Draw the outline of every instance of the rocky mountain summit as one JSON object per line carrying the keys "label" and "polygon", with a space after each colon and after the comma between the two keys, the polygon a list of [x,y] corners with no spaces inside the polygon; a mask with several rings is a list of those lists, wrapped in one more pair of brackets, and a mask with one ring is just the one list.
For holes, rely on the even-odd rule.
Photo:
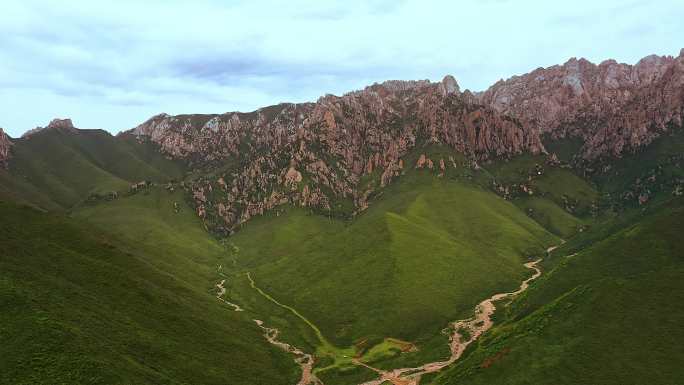
{"label": "rocky mountain summit", "polygon": [[[367,208],[370,199],[408,169],[430,170],[440,177],[455,168],[478,168],[494,159],[506,159],[521,153],[547,154],[550,164],[559,162],[555,154],[548,154],[544,144],[567,137],[579,139],[582,147],[574,156],[575,162],[593,170],[610,169],[590,164],[637,151],[668,130],[681,126],[684,115],[684,51],[677,57],[648,56],[632,66],[609,60],[597,65],[580,58],[498,82],[484,92],[462,91],[456,79],[449,75],[439,82],[390,80],[339,96],[327,95],[312,103],[283,103],[247,113],[236,112],[204,115],[157,115],[119,136],[153,144],[167,157],[182,161],[194,172],[182,184],[193,200],[198,214],[211,230],[227,235],[252,217],[287,203],[303,206],[334,216],[353,216]],[[46,130],[77,133],[70,119],[54,119],[46,128],[39,127],[24,134],[23,140]],[[0,130],[0,164],[7,165],[12,143]],[[433,157],[427,152],[428,147],[446,149]]]}
{"label": "rocky mountain summit", "polygon": [[[221,232],[229,232],[249,218],[287,202],[315,208],[332,213],[342,209],[352,213],[366,209],[369,196],[402,173],[405,167],[440,167],[441,171],[455,164],[454,159],[419,159],[418,164],[407,165],[405,157],[416,147],[433,144],[446,146],[475,162],[523,153],[547,153],[541,139],[579,137],[584,144],[578,157],[587,161],[637,150],[671,127],[681,126],[684,113],[684,50],[679,57],[648,56],[632,66],[609,60],[597,65],[584,60],[571,59],[563,65],[541,69],[497,83],[483,93],[462,92],[454,77],[446,76],[441,82],[419,81],[388,81],[340,96],[326,95],[314,103],[282,104],[263,108],[250,113],[228,113],[220,115],[157,115],[127,133],[158,144],[167,156],[185,160],[195,168],[219,170],[214,178],[200,178],[191,188],[199,214]],[[380,181],[377,186],[367,182],[375,177]]]}
{"label": "rocky mountain summit", "polygon": [[22,135],[22,138],[27,138],[37,133],[41,132],[45,130],[62,130],[73,133],[78,131],[77,130],[72,123],[71,119],[54,119],[45,127],[37,127],[33,129],[29,130]]}
{"label": "rocky mountain summit", "polygon": [[287,201],[331,212],[346,204],[353,206],[352,212],[365,209],[369,195],[376,189],[362,182],[365,176],[378,175],[380,187],[384,187],[406,167],[403,158],[419,144],[443,144],[474,159],[487,159],[494,156],[508,156],[525,152],[539,153],[545,150],[535,131],[528,131],[516,120],[478,102],[470,92],[461,93],[454,78],[448,75],[442,82],[416,81],[390,81],[340,96],[326,95],[315,103],[285,104],[264,108],[251,113],[231,113],[219,115],[156,116],[129,132],[141,138],[147,138],[161,146],[162,151],[173,157],[187,160],[197,167],[218,167],[224,171],[214,180],[205,180],[193,187],[199,216],[217,215],[229,230],[252,217]]}
{"label": "rocky mountain summit", "polygon": [[10,157],[10,147],[12,146],[12,142],[7,134],[6,135],[1,127],[0,129],[0,167],[6,167]]}
{"label": "rocky mountain summit", "polygon": [[581,156],[588,160],[608,155],[619,156],[624,150],[633,150],[647,144],[671,126],[681,126],[684,113],[684,48],[678,57],[652,55],[644,58],[634,65],[622,64],[610,59],[596,65],[584,59],[571,59],[561,66],[542,68],[521,76],[515,76],[505,81],[499,81],[478,97],[482,103],[519,120],[526,129],[550,135],[554,138],[573,136],[582,138],[584,143]]}

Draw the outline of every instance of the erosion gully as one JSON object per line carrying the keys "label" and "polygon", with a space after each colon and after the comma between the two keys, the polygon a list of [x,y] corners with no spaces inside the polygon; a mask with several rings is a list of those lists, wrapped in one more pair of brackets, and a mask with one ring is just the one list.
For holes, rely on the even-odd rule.
{"label": "erosion gully", "polygon": [[[421,366],[388,370],[378,369],[355,359],[353,362],[357,365],[365,367],[377,373],[379,378],[359,385],[379,385],[389,383],[395,385],[418,385],[422,376],[427,374],[436,372],[454,363],[460,358],[467,347],[493,326],[492,315],[496,309],[495,302],[512,299],[527,289],[531,281],[537,279],[542,273],[537,266],[541,259],[523,264],[527,268],[534,271],[532,276],[524,280],[516,291],[496,294],[476,305],[474,317],[455,321],[450,324],[451,333],[449,337],[450,356],[447,360],[428,363]],[[256,319],[252,320],[264,331],[264,336],[269,343],[295,356],[295,362],[301,367],[302,375],[297,385],[323,385],[322,381],[313,374],[314,357],[287,343],[278,340],[279,329],[266,327],[263,321]],[[229,302],[223,298],[225,291],[225,279],[215,285],[218,290],[216,298],[232,307],[235,311],[244,311],[239,305]],[[558,246],[554,246],[547,249],[547,254],[551,253]],[[255,288],[253,281],[247,272],[253,288]],[[297,314],[296,310],[287,307]]]}

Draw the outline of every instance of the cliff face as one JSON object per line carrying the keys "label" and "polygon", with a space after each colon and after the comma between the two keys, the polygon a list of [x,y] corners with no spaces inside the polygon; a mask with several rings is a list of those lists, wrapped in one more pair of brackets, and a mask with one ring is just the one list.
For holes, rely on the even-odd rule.
{"label": "cliff face", "polygon": [[684,112],[684,49],[678,57],[647,56],[634,65],[620,64],[611,59],[596,65],[583,59],[571,59],[563,65],[536,70],[525,75],[498,82],[478,97],[480,101],[505,114],[519,119],[525,128],[542,134],[547,133],[554,138],[569,136],[579,136],[586,142],[581,155],[588,160],[610,155],[619,156],[623,151],[637,148],[650,142],[671,125],[681,126]]}
{"label": "cliff face", "polygon": [[13,145],[9,138],[4,132],[2,128],[0,128],[0,167],[7,167],[8,162],[10,157],[10,147]]}
{"label": "cliff face", "polygon": [[[361,182],[369,175],[379,175],[380,187],[387,185],[407,167],[404,157],[416,146],[433,143],[445,145],[473,160],[504,157],[525,152],[544,153],[541,137],[559,138],[576,135],[585,141],[580,157],[588,161],[605,156],[616,156],[647,144],[670,126],[682,126],[684,99],[684,55],[677,57],[648,56],[634,66],[608,61],[595,65],[583,59],[572,59],[563,65],[541,69],[497,83],[483,93],[461,92],[455,79],[449,75],[437,84],[426,81],[390,81],[340,96],[327,95],[314,103],[276,105],[248,113],[229,113],[221,115],[157,115],[129,132],[143,140],[152,140],[169,156],[186,160],[196,168],[211,168],[216,177],[199,179],[191,186],[198,213],[222,232],[229,232],[252,216],[288,202],[335,212],[342,202],[352,203],[354,213],[364,209],[374,189]],[[452,161],[424,159],[421,167],[451,167]]]}
{"label": "cliff face", "polygon": [[192,187],[199,216],[217,214],[228,229],[282,203],[291,202],[324,210],[335,210],[333,201],[347,200],[357,209],[366,208],[369,191],[358,183],[363,176],[377,172],[381,175],[382,186],[388,184],[404,167],[402,158],[419,143],[440,143],[477,159],[528,152],[538,153],[544,150],[537,134],[524,129],[518,121],[481,104],[468,92],[462,94],[454,78],[449,76],[439,83],[424,81],[390,81],[339,97],[327,95],[315,103],[285,104],[264,108],[252,113],[232,113],[217,115],[156,116],[131,131],[134,135],[147,138],[160,145],[163,152],[176,158],[186,159],[197,167],[221,167],[227,171],[215,180],[204,180]]}
{"label": "cliff face", "polygon": [[469,92],[461,94],[453,77],[447,76],[442,83],[430,83],[426,81],[390,81],[341,96],[325,96],[315,103],[277,105],[261,109],[252,113],[230,113],[222,115],[189,115],[171,116],[161,113],[132,130],[133,134],[147,137],[162,146],[163,151],[175,157],[204,161],[218,160],[231,156],[244,155],[264,147],[278,151],[300,141],[305,143],[322,142],[333,154],[343,158],[348,166],[356,170],[368,162],[370,152],[393,157],[414,145],[417,138],[422,137],[431,141],[447,144],[464,153],[478,157],[543,150],[536,135],[529,135],[517,121],[479,103]]}

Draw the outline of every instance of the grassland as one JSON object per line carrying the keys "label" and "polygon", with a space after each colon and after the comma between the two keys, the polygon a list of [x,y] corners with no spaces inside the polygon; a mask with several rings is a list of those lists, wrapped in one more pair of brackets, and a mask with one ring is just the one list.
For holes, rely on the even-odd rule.
{"label": "grassland", "polygon": [[684,277],[684,250],[680,239],[684,228],[684,202],[680,198],[664,204],[661,208],[627,218],[618,231],[595,231],[604,236],[594,237],[588,246],[585,240],[572,241],[555,252],[548,265],[549,271],[510,307],[500,322],[460,363],[433,380],[434,384],[645,384],[677,384],[684,376],[684,354],[679,344],[684,338],[681,325],[684,320],[682,281]]}
{"label": "grassland", "polygon": [[[0,358],[0,383],[188,383],[275,384],[296,382],[299,373],[290,356],[267,343],[251,319],[257,318],[282,331],[279,338],[317,356],[316,373],[328,385],[358,383],[375,377],[374,373],[353,363],[353,357],[379,368],[407,367],[447,357],[447,337],[440,331],[452,320],[469,317],[475,304],[495,293],[513,290],[529,272],[521,264],[564,238],[569,241],[543,262],[546,273],[510,306],[495,314],[496,326],[468,350],[460,362],[424,382],[477,384],[674,383],[684,375],[677,364],[684,360],[676,342],[681,340],[683,254],[678,238],[684,229],[684,204],[664,193],[648,207],[596,216],[594,210],[603,193],[614,193],[631,186],[634,180],[659,169],[658,177],[681,177],[681,167],[671,161],[684,143],[679,136],[657,142],[636,156],[616,161],[614,172],[584,180],[571,169],[547,166],[544,157],[526,155],[471,168],[465,158],[434,144],[406,156],[406,174],[379,190],[379,172],[365,177],[362,184],[377,187],[370,208],[353,220],[334,219],[292,205],[249,221],[230,239],[214,240],[186,202],[186,193],[154,186],[133,195],[123,194],[111,201],[83,202],[92,193],[127,190],[131,182],[146,180],[164,182],[185,177],[185,167],[160,156],[156,149],[131,137],[114,138],[101,131],[81,131],[76,135],[52,130],[16,143],[10,171],[0,170],[0,198],[53,211],[49,214],[7,203],[0,203]],[[454,156],[458,166],[438,177],[438,170],[412,170],[420,152],[435,160]],[[225,278],[226,297],[247,311],[236,313],[213,297],[217,280]],[[492,192],[497,184],[513,188],[525,183],[534,193],[514,194],[506,201]],[[576,143],[557,146],[568,161]]]}
{"label": "grassland", "polygon": [[[631,188],[637,179],[645,179],[655,174],[657,183],[652,184],[650,188],[657,188],[657,185],[671,179],[677,179],[684,180],[684,172],[682,158],[684,151],[684,129],[677,129],[669,132],[656,139],[648,146],[640,149],[636,153],[614,161],[610,166],[610,172],[597,174],[590,178],[601,187],[604,193],[615,194]],[[671,189],[665,192],[670,195]]]}
{"label": "grassland", "polygon": [[158,182],[182,178],[185,168],[179,163],[166,159],[150,143],[137,143],[133,137],[117,138],[102,130],[80,130],[76,133],[66,132],[59,130],[45,130],[25,139],[17,139],[12,150],[13,156],[9,171],[0,171],[0,180],[5,188],[0,188],[0,197],[14,201],[20,200],[48,210],[68,209],[85,200],[91,194],[127,190],[131,183],[147,180]]}
{"label": "grassland", "polygon": [[[468,171],[469,178],[484,188],[493,189],[506,198],[546,229],[562,238],[571,238],[594,221],[601,196],[596,186],[575,174],[572,169],[547,164],[545,155],[520,155],[511,159],[499,160],[481,165],[479,169]],[[502,193],[501,189],[505,189],[506,193]],[[521,189],[524,185],[527,191]]]}
{"label": "grassland", "polygon": [[591,221],[581,219],[571,214],[552,201],[542,197],[522,197],[514,200],[514,204],[520,208],[543,227],[553,233],[558,235],[562,238],[568,238],[574,235],[586,224]]}
{"label": "grassland", "polygon": [[[385,338],[392,337],[415,343],[419,351],[402,355],[401,360],[389,360],[386,365],[421,361],[446,355],[446,336],[439,334],[449,321],[467,315],[480,300],[493,293],[514,288],[527,273],[521,263],[529,256],[541,254],[545,247],[556,242],[556,238],[518,210],[515,206],[472,184],[434,176],[426,171],[413,171],[387,189],[367,211],[350,223],[309,214],[305,209],[289,208],[281,215],[256,218],[230,239],[238,251],[236,272],[248,271],[262,289],[281,303],[293,307],[320,330],[323,340],[310,333],[300,336],[300,344],[314,347],[325,368],[352,372],[358,368],[351,363],[352,357],[371,349],[372,360],[379,360],[378,349],[385,345],[387,356],[396,357],[397,344],[388,344]],[[247,285],[237,285],[232,296],[250,305],[248,297],[255,295]],[[376,343],[385,344],[373,349]]]}
{"label": "grassland", "polygon": [[[0,268],[0,383],[15,384],[58,383],[137,383],[171,384],[192,383],[226,383],[227,379],[236,384],[290,384],[297,381],[298,369],[288,355],[266,344],[261,333],[248,316],[234,312],[214,299],[213,283],[217,280],[216,264],[222,262],[226,255],[224,247],[208,236],[190,208],[184,205],[181,196],[158,190],[85,209],[72,218],[0,203],[0,243],[3,247]],[[173,201],[179,201],[182,208],[179,213],[174,213]]]}

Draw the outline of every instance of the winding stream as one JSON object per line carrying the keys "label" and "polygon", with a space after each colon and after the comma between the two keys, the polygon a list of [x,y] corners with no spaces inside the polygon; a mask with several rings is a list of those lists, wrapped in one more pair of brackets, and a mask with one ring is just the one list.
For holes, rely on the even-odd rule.
{"label": "winding stream", "polygon": [[323,385],[323,382],[318,379],[313,373],[314,357],[310,354],[305,353],[299,349],[287,343],[278,340],[279,329],[273,328],[268,328],[263,325],[263,321],[254,318],[254,322],[265,332],[264,336],[268,342],[277,347],[296,356],[295,361],[302,368],[302,375],[297,385]]}
{"label": "winding stream", "polygon": [[[386,371],[372,367],[357,360],[353,361],[358,365],[364,366],[378,373],[380,377],[376,380],[366,382],[361,385],[378,385],[388,382],[395,385],[415,385],[419,384],[421,377],[426,374],[436,372],[453,363],[459,359],[467,347],[485,332],[492,327],[493,323],[491,317],[496,308],[494,302],[506,299],[511,299],[524,291],[529,287],[529,283],[541,275],[541,270],[536,266],[542,259],[524,264],[526,268],[534,270],[534,274],[522,282],[518,290],[513,292],[496,294],[477,305],[474,316],[470,318],[453,322],[450,326],[453,330],[449,340],[451,355],[447,360],[428,363],[418,367],[403,368]],[[468,331],[462,334],[460,330]],[[551,252],[555,247],[546,251]]]}
{"label": "winding stream", "polygon": [[[523,292],[529,287],[530,282],[536,279],[542,274],[537,265],[541,259],[523,264],[527,268],[534,271],[533,275],[522,282],[517,291],[496,294],[476,305],[474,316],[467,319],[455,321],[450,324],[451,334],[449,338],[450,356],[447,360],[428,363],[421,366],[388,370],[383,370],[373,367],[356,359],[352,360],[356,365],[363,366],[375,372],[379,375],[378,379],[366,382],[360,385],[380,385],[388,382],[394,385],[418,385],[423,375],[436,372],[452,364],[460,358],[467,347],[494,325],[491,317],[496,309],[495,302],[507,299],[511,299]],[[297,385],[323,385],[322,381],[313,374],[314,357],[287,343],[278,340],[279,329],[266,327],[263,321],[255,319],[253,320],[264,332],[264,336],[269,343],[283,350],[296,356],[295,361],[302,369],[302,375]],[[316,331],[320,338],[325,341],[317,327],[311,323],[297,312],[294,308],[281,304],[257,287],[250,274],[246,273],[252,287],[278,305],[292,311]],[[220,300],[229,305],[236,311],[244,311],[241,307],[222,298],[226,291],[225,279],[216,284],[218,291],[216,297]],[[551,253],[557,246],[547,248],[547,254]]]}
{"label": "winding stream", "polygon": [[[324,385],[313,373],[314,357],[310,354],[304,353],[303,351],[287,343],[278,340],[279,330],[275,328],[271,328],[264,326],[263,320],[253,319],[257,326],[264,331],[263,335],[269,343],[283,350],[296,356],[295,361],[300,367],[302,371],[302,375],[297,385]],[[216,298],[232,307],[234,311],[238,312],[245,311],[240,306],[224,299],[223,296],[226,292],[225,283],[225,278],[215,285],[217,289]],[[248,274],[248,276],[254,288],[254,282]]]}
{"label": "winding stream", "polygon": [[217,293],[216,298],[232,307],[233,307],[234,311],[240,312],[245,310],[238,305],[224,299],[223,296],[226,292],[226,288],[224,286],[226,280],[224,279],[215,285],[218,290]]}

